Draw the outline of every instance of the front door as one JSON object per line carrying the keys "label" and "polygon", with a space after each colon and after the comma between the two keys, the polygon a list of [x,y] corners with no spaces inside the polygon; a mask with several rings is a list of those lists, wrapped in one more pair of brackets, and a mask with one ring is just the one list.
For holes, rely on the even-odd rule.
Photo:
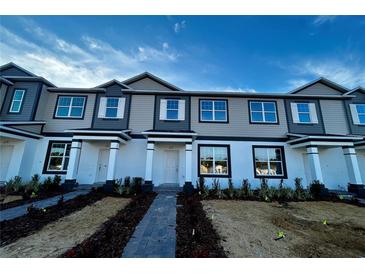
{"label": "front door", "polygon": [[108,164],[109,154],[109,150],[107,149],[101,149],[99,152],[97,168],[97,171],[96,182],[106,182]]}
{"label": "front door", "polygon": [[165,168],[166,166],[165,175],[165,179],[164,183],[171,183],[175,184],[180,182],[178,182],[178,178],[179,156],[179,152],[176,150],[166,150],[165,153],[166,157],[165,158]]}

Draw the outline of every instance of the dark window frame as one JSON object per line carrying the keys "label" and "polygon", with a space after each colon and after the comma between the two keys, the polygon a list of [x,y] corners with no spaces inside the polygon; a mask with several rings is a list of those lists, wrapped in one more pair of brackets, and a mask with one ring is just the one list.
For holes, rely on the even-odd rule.
{"label": "dark window frame", "polygon": [[[198,155],[197,164],[198,170],[197,168],[198,173],[198,177],[213,178],[231,178],[232,173],[231,164],[231,160],[230,145],[228,144],[198,144]],[[228,173],[226,174],[201,174],[200,169],[200,154],[201,156],[200,149],[202,147],[223,147],[227,148],[227,157],[228,169]]]}
{"label": "dark window frame", "polygon": [[[199,98],[199,123],[214,123],[225,124],[229,123],[229,108],[228,99],[219,99],[203,98]],[[202,120],[202,113],[201,102],[204,101],[224,101],[226,104],[226,119],[225,121],[213,120],[209,121],[205,120]],[[215,111],[213,110],[212,110],[213,112]]]}
{"label": "dark window frame", "polygon": [[[365,123],[362,123],[355,125],[354,122],[352,122],[354,126],[364,127],[365,125]],[[365,105],[365,102],[355,102],[352,104],[359,105]],[[358,117],[359,116],[358,110],[357,112]],[[357,118],[361,119],[360,118],[360,117]],[[351,110],[350,111],[351,113]]]}
{"label": "dark window frame", "polygon": [[[67,170],[65,171],[52,171],[48,170],[48,166],[51,150],[53,144],[55,143],[70,144],[72,145],[72,141],[56,140],[50,140],[48,144],[48,146],[47,150],[43,167],[43,171],[42,174],[67,174]],[[70,152],[71,154],[71,151]]]}
{"label": "dark window frame", "polygon": [[[279,125],[280,123],[279,119],[278,110],[277,101],[273,101],[259,100],[248,100],[249,118],[249,123],[252,124],[260,124]],[[251,103],[254,103],[252,102],[265,103],[274,103],[275,106],[275,110],[276,122],[256,122],[252,120],[252,114],[251,107]],[[264,111],[263,112],[264,114]]]}
{"label": "dark window frame", "polygon": [[[9,107],[7,113],[8,114],[14,115],[18,115],[22,113],[26,96],[27,94],[27,90],[29,89],[23,88],[14,88],[12,94],[12,96],[9,103]],[[15,93],[17,90],[21,90],[24,91],[21,103],[20,108],[18,112],[11,112],[11,109],[15,94]],[[5,103],[5,100],[4,101]]]}
{"label": "dark window frame", "polygon": [[[87,105],[88,97],[87,95],[64,95],[58,94],[56,102],[53,115],[53,119],[70,120],[84,120],[84,118],[86,110]],[[80,97],[84,98],[84,102],[82,116],[80,117],[57,117],[56,115],[59,101],[60,97]],[[71,104],[70,107],[71,109]]]}
{"label": "dark window frame", "polygon": [[[280,146],[262,145],[253,145],[252,148],[252,156],[253,166],[254,178],[258,178],[277,179],[287,179],[288,177],[287,172],[286,161],[285,152],[285,148],[284,146]],[[256,170],[255,151],[256,148],[276,149],[280,149],[281,151],[282,161],[283,175],[276,176],[268,175],[257,175]]]}

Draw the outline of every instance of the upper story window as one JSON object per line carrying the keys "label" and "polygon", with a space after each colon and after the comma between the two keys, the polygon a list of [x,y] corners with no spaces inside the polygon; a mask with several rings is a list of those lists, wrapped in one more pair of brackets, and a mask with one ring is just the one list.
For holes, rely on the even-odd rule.
{"label": "upper story window", "polygon": [[255,147],[254,145],[253,149],[254,161],[255,173],[255,177],[282,177],[286,176],[285,171],[284,151],[283,147]]}
{"label": "upper story window", "polygon": [[228,121],[227,108],[227,101],[225,100],[200,100],[200,121],[203,122],[226,122]]}
{"label": "upper story window", "polygon": [[314,103],[310,103],[302,102],[304,103],[299,102],[301,103],[291,103],[292,116],[293,120],[294,123],[303,124],[316,124],[318,123],[318,119],[316,111],[316,107]]}
{"label": "upper story window", "polygon": [[354,124],[357,125],[365,125],[365,104],[350,104],[350,108],[353,121]]}
{"label": "upper story window", "polygon": [[9,111],[11,113],[20,113],[23,102],[24,96],[25,94],[25,90],[23,89],[16,89],[14,92]]}
{"label": "upper story window", "polygon": [[203,175],[204,176],[221,176],[228,177],[230,172],[229,171],[230,160],[229,157],[229,145],[199,145],[199,176]]}
{"label": "upper story window", "polygon": [[83,117],[86,98],[85,96],[80,97],[76,96],[59,96],[56,111],[55,117],[60,118],[81,118]]}
{"label": "upper story window", "polygon": [[99,110],[98,114],[98,118],[113,119],[123,119],[124,117],[125,105],[125,100],[127,99],[120,97],[101,97],[100,100]]}
{"label": "upper story window", "polygon": [[185,120],[185,100],[179,99],[161,99],[160,102],[160,120],[175,121],[181,121]]}
{"label": "upper story window", "polygon": [[70,154],[71,144],[70,142],[55,142],[50,144],[49,152],[47,156],[48,160],[47,164],[46,171],[53,172],[62,172],[67,171],[67,169],[69,161]]}
{"label": "upper story window", "polygon": [[277,115],[276,104],[275,102],[263,101],[250,101],[250,108],[251,122],[254,123],[276,123],[278,122]]}

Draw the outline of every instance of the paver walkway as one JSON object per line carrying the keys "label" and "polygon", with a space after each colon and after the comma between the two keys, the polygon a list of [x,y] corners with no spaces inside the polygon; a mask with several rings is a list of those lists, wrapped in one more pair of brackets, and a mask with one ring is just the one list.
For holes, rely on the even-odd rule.
{"label": "paver walkway", "polygon": [[[26,204],[16,207],[15,207],[0,211],[0,222],[6,220],[10,220],[15,218],[26,214],[27,213],[27,209],[32,203],[35,207],[39,208],[43,208],[51,206],[57,204],[58,201],[62,195],[58,195],[53,197],[31,203]],[[74,198],[79,195],[87,194],[90,190],[91,189],[80,189],[63,195],[64,197],[64,201],[66,201]]]}
{"label": "paver walkway", "polygon": [[163,191],[158,194],[144,217],[137,227],[130,240],[124,250],[122,257],[127,258],[171,258],[175,257],[176,237],[176,191],[170,191]]}

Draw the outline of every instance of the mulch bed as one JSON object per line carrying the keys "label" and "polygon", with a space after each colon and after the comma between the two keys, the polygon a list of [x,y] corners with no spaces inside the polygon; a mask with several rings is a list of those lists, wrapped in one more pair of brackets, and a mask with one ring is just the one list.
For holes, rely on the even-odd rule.
{"label": "mulch bed", "polygon": [[146,213],[154,199],[156,195],[154,192],[149,194],[141,195],[136,196],[124,209],[120,210],[117,214],[102,225],[100,229],[87,239],[81,243],[65,252],[61,257],[94,258],[104,258],[121,257],[123,251],[135,229]]}
{"label": "mulch bed", "polygon": [[27,236],[39,230],[46,225],[60,218],[70,214],[107,196],[106,194],[98,191],[92,191],[89,193],[84,195],[80,195],[72,199],[65,202],[60,202],[56,205],[47,207],[45,211],[35,210],[36,214],[27,214],[11,220],[7,220],[0,222],[0,247],[8,244],[14,242],[20,238]]}
{"label": "mulch bed", "polygon": [[45,199],[53,197],[59,195],[68,193],[71,190],[65,190],[59,189],[61,190],[45,193],[39,193],[37,197],[35,198],[24,199],[10,202],[6,203],[0,204],[0,211],[3,210],[19,206],[29,203],[36,202],[36,201]]}
{"label": "mulch bed", "polygon": [[178,197],[177,218],[177,225],[176,230],[177,234],[176,245],[176,258],[226,258],[227,256],[219,243],[220,242],[220,238],[218,234],[214,229],[211,222],[206,215],[201,202],[199,196],[195,195],[186,198],[181,192]]}

